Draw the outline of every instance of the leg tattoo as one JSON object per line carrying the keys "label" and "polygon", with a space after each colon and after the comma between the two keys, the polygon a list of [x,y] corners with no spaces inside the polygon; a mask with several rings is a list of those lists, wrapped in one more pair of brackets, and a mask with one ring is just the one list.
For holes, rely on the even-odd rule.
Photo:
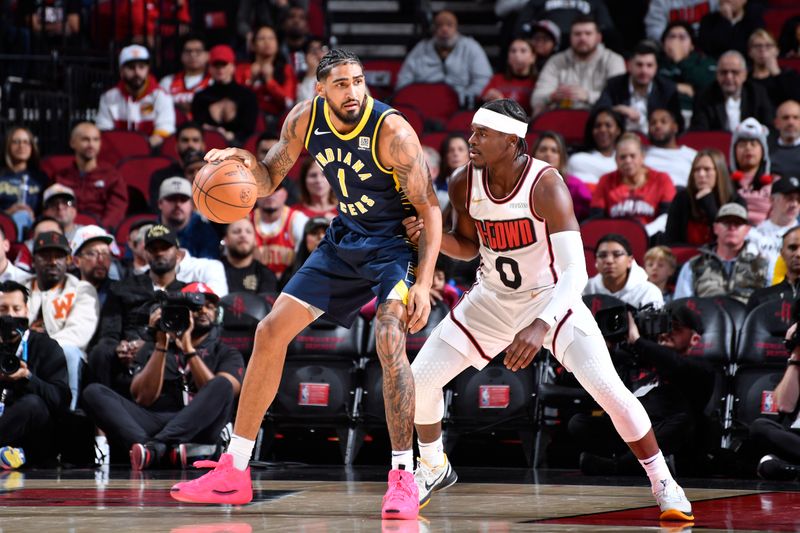
{"label": "leg tattoo", "polygon": [[413,377],[405,351],[406,331],[405,309],[399,301],[382,303],[377,314],[376,345],[383,371],[383,391],[387,423],[393,450],[407,450],[412,448],[413,426],[415,395]]}

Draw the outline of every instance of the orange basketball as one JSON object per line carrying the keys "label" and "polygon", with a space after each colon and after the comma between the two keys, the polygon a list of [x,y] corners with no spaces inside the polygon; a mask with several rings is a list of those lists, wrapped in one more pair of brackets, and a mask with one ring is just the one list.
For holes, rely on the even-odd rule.
{"label": "orange basketball", "polygon": [[198,210],[210,220],[219,223],[230,223],[241,219],[248,215],[257,200],[257,187],[255,179],[251,171],[238,159],[228,159],[222,161],[207,163],[197,173],[193,183],[193,201]]}

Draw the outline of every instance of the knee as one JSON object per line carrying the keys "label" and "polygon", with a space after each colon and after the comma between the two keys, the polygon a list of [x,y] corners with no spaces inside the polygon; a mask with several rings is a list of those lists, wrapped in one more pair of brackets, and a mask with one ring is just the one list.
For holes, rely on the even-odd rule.
{"label": "knee", "polygon": [[81,404],[90,410],[104,400],[102,399],[107,396],[109,392],[114,392],[104,385],[97,383],[92,383],[85,387],[81,392]]}
{"label": "knee", "polygon": [[750,424],[749,431],[750,435],[755,438],[762,437],[768,434],[774,427],[777,424],[771,420],[763,418],[757,418]]}
{"label": "knee", "polygon": [[394,316],[388,315],[384,315],[376,318],[376,350],[383,363],[390,362],[405,356],[405,330],[404,325],[400,319]]}
{"label": "knee", "polygon": [[203,387],[200,392],[219,398],[226,398],[228,397],[233,398],[233,387],[231,382],[226,378],[222,376],[216,376],[209,381]]}
{"label": "knee", "polygon": [[14,402],[13,406],[19,409],[32,412],[44,410],[45,411],[49,411],[48,407],[43,398],[35,394],[26,394]]}

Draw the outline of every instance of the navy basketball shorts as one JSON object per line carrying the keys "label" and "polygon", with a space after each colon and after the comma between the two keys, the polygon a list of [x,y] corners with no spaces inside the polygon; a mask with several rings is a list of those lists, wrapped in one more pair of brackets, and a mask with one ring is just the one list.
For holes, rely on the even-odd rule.
{"label": "navy basketball shorts", "polygon": [[324,312],[325,317],[348,328],[353,324],[362,306],[377,296],[379,305],[388,299],[393,292],[407,304],[407,291],[414,284],[417,261],[416,252],[403,236],[363,236],[348,230],[334,221],[317,248],[289,281],[283,292]]}

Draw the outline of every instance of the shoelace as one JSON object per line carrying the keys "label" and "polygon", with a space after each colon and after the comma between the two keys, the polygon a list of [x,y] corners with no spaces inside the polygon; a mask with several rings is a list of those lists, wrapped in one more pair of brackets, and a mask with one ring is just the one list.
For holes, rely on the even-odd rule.
{"label": "shoelace", "polygon": [[399,490],[401,492],[407,497],[410,498],[413,496],[412,492],[407,484],[403,482],[402,478],[398,477],[394,483],[394,487],[395,491]]}

